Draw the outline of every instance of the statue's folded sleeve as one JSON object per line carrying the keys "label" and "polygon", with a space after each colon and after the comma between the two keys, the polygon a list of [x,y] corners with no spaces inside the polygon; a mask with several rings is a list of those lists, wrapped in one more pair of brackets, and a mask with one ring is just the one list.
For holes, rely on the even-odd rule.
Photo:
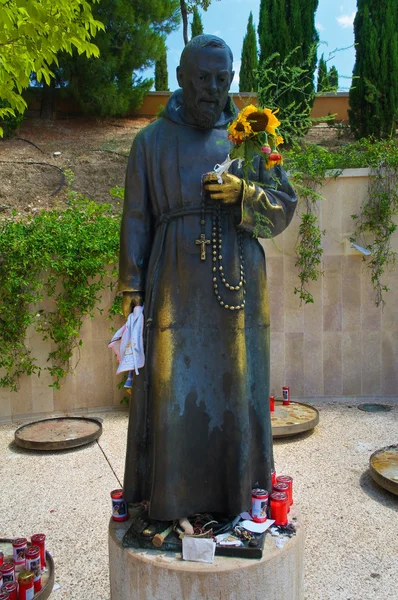
{"label": "statue's folded sleeve", "polygon": [[125,186],[124,207],[121,225],[118,292],[145,292],[145,278],[154,234],[153,217],[150,202],[147,172],[147,161],[142,136],[138,134],[133,143],[129,158],[126,176]]}
{"label": "statue's folded sleeve", "polygon": [[264,238],[275,237],[284,231],[289,224],[293,216],[297,202],[295,193],[287,178],[285,171],[280,167],[275,167],[270,170],[266,169],[261,159],[258,168],[258,181],[244,182],[244,188],[238,216],[238,227],[253,234],[257,237]]}

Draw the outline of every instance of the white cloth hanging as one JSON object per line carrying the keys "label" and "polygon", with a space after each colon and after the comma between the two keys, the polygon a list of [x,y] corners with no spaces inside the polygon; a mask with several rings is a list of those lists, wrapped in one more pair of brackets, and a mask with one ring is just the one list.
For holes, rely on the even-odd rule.
{"label": "white cloth hanging", "polygon": [[117,370],[117,374],[128,371],[133,371],[138,375],[139,369],[143,367],[145,363],[145,359],[143,343],[144,318],[143,313],[144,308],[141,306],[136,306],[128,318],[126,324],[121,327],[114,335],[108,346],[115,352],[119,363]]}

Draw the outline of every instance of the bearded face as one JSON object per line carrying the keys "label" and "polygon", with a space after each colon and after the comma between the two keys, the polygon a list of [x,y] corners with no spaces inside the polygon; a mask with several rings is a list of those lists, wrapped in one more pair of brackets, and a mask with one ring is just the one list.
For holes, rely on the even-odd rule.
{"label": "bearded face", "polygon": [[203,129],[210,129],[214,127],[221,115],[227,102],[229,89],[234,75],[232,71],[232,61],[227,48],[206,47],[192,51],[183,68],[179,67],[177,73],[178,81],[183,90],[184,106],[184,111],[190,122]]}

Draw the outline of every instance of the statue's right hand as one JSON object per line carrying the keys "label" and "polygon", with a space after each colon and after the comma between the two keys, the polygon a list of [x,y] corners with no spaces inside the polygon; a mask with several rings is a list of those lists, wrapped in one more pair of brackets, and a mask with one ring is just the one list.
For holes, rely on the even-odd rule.
{"label": "statue's right hand", "polygon": [[133,311],[136,306],[142,306],[144,302],[144,292],[123,292],[122,303],[122,309],[123,315],[126,321],[131,312]]}

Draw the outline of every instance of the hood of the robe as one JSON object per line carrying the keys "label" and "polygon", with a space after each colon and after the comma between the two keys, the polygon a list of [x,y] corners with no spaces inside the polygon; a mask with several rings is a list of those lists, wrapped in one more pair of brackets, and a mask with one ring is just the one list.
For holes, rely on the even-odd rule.
{"label": "hood of the robe", "polygon": [[[182,110],[183,104],[183,94],[182,89],[178,89],[172,94],[167,103],[166,107],[160,116],[167,118],[173,122],[187,126],[196,127],[195,125],[190,123],[184,119]],[[229,95],[226,105],[218,120],[214,126],[214,128],[224,128],[236,117],[238,110],[231,97]]]}

